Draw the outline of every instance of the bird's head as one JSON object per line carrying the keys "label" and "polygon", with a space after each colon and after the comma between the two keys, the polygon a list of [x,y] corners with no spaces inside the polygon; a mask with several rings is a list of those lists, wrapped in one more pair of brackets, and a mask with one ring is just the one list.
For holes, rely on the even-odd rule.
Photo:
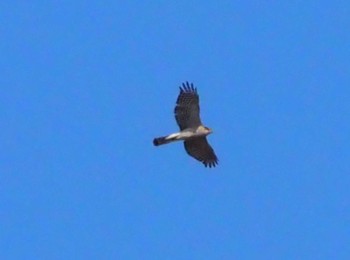
{"label": "bird's head", "polygon": [[204,128],[208,134],[211,134],[213,132],[211,128],[207,127],[204,126]]}

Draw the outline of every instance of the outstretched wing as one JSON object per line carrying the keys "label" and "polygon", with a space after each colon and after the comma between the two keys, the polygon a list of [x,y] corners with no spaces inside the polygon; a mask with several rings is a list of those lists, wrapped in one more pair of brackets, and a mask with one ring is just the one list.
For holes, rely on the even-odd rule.
{"label": "outstretched wing", "polygon": [[202,137],[198,138],[195,138],[188,140],[185,141],[184,144],[186,152],[191,156],[200,161],[206,166],[204,167],[215,167],[218,163],[218,159],[214,152],[213,148],[210,146],[206,138],[207,137]]}
{"label": "outstretched wing", "polygon": [[188,128],[197,128],[201,123],[200,117],[199,98],[197,90],[193,85],[193,83],[190,84],[187,82],[182,84],[182,87],[180,87],[180,93],[178,97],[176,102],[176,106],[174,111],[176,120],[181,130]]}

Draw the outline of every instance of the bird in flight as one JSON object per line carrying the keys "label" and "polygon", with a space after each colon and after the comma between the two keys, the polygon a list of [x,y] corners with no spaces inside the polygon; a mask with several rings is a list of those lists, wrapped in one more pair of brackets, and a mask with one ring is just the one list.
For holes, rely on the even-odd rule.
{"label": "bird in flight", "polygon": [[205,167],[215,167],[218,163],[218,159],[213,149],[208,142],[206,136],[212,133],[212,130],[201,123],[200,115],[199,98],[197,90],[193,85],[187,82],[182,84],[180,88],[180,92],[177,99],[174,111],[176,121],[181,131],[166,136],[158,137],[153,140],[153,144],[157,146],[177,141],[184,141],[184,146],[187,153],[191,156],[205,165]]}

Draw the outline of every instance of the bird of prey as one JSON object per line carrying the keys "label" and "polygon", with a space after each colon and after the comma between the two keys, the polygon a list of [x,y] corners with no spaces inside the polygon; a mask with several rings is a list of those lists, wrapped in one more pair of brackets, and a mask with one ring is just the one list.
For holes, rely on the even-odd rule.
{"label": "bird of prey", "polygon": [[184,141],[184,145],[186,152],[197,160],[201,162],[207,167],[215,167],[218,163],[218,159],[214,151],[208,142],[206,136],[212,133],[212,130],[201,123],[200,115],[199,98],[197,90],[192,84],[187,83],[182,83],[182,87],[180,87],[180,92],[177,99],[174,111],[176,121],[181,131],[169,135],[156,138],[153,140],[153,144],[157,146],[177,141]]}

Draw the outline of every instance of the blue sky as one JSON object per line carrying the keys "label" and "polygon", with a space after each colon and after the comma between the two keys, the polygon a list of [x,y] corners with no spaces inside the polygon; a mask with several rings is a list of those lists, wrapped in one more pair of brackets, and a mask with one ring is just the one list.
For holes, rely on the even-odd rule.
{"label": "blue sky", "polygon": [[[350,255],[350,137],[350,30],[350,3],[344,1],[137,1],[1,1],[0,6],[1,93],[0,98],[0,173],[0,259],[181,259],[349,259]],[[157,136],[177,131],[173,110],[179,86],[184,81],[194,82],[200,92],[202,120],[215,131],[209,138],[220,160],[219,167],[207,169],[186,154],[181,143],[153,148],[152,139]]]}

